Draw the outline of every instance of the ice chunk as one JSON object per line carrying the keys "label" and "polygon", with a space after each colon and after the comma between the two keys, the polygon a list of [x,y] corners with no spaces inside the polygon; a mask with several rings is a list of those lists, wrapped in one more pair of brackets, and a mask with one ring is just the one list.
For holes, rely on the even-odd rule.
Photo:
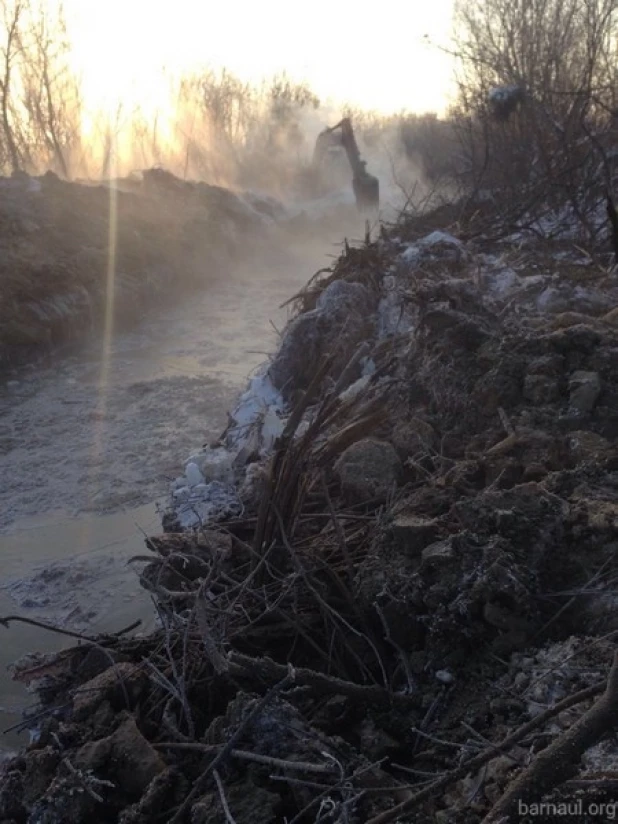
{"label": "ice chunk", "polygon": [[447,232],[437,230],[411,244],[410,243],[400,256],[405,263],[415,265],[419,263],[423,260],[430,259],[434,257],[443,257],[458,260],[462,258],[464,254],[464,247],[462,242]]}
{"label": "ice chunk", "polygon": [[362,369],[361,377],[369,376],[375,373],[376,369],[376,365],[374,360],[369,357],[363,357],[360,362]]}
{"label": "ice chunk", "polygon": [[436,230],[425,236],[418,241],[418,244],[421,248],[426,249],[440,245],[456,247],[460,249],[464,248],[462,242],[451,234],[440,230]]}
{"label": "ice chunk", "polygon": [[176,515],[181,528],[188,529],[204,525],[211,521],[215,521],[223,518],[240,514],[242,507],[237,491],[233,488],[217,481],[202,486],[197,492],[195,487],[191,492],[191,496],[187,501],[177,508]]}
{"label": "ice chunk", "polygon": [[215,448],[207,448],[200,452],[193,455],[188,459],[187,468],[193,462],[201,474],[198,483],[217,481],[228,483],[232,483],[234,478],[233,465],[234,454],[223,447],[217,447]]}
{"label": "ice chunk", "polygon": [[351,401],[358,397],[367,387],[371,378],[370,374],[361,377],[344,390],[339,396],[340,401],[345,402]]}
{"label": "ice chunk", "polygon": [[226,439],[227,445],[231,447],[241,447],[250,436],[250,429],[257,423],[266,409],[272,407],[278,411],[283,411],[284,404],[282,396],[272,383],[264,367],[262,371],[251,379],[248,388],[242,396],[232,415],[233,424],[229,429]]}
{"label": "ice chunk", "polygon": [[284,429],[284,422],[277,414],[275,407],[269,406],[265,414],[262,425],[261,436],[262,452],[269,452],[272,448],[275,442],[281,435]]}
{"label": "ice chunk", "polygon": [[190,493],[190,489],[188,485],[180,486],[173,491],[173,499],[181,501],[188,499]]}
{"label": "ice chunk", "polygon": [[187,479],[189,487],[194,487],[204,482],[204,478],[198,466],[195,462],[191,461],[187,465],[185,469],[185,475]]}

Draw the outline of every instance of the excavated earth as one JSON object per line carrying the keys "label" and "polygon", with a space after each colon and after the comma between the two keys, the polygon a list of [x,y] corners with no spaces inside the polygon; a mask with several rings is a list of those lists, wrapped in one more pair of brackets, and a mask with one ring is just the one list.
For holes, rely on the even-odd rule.
{"label": "excavated earth", "polygon": [[201,288],[209,278],[254,253],[285,210],[273,199],[249,194],[237,194],[220,187],[182,181],[162,170],[153,168],[131,178],[100,185],[63,182],[52,173],[37,178],[22,174],[0,180],[0,374],[104,329],[106,315],[113,316],[118,327],[130,327],[150,309],[181,293]]}
{"label": "excavated earth", "polygon": [[[261,413],[246,417],[249,390],[220,439],[190,459],[170,493],[165,533],[146,539],[140,581],[157,601],[160,625],[153,634],[88,637],[56,656],[30,656],[16,664],[15,676],[36,691],[40,706],[24,726],[31,729],[32,743],[3,767],[0,782],[0,822],[267,823],[279,822],[453,822],[563,820],[612,821],[617,785],[616,713],[599,704],[618,635],[618,602],[613,587],[618,568],[618,278],[566,241],[543,244],[514,235],[490,242],[478,230],[472,240],[447,225],[448,212],[424,221],[405,218],[374,241],[346,251],[297,298],[298,312],[260,378]],[[572,769],[528,778],[529,771],[576,729],[581,738],[570,740]],[[515,781],[523,782],[519,808],[498,806]],[[589,720],[602,709],[606,724]],[[570,706],[567,697],[586,688]]]}

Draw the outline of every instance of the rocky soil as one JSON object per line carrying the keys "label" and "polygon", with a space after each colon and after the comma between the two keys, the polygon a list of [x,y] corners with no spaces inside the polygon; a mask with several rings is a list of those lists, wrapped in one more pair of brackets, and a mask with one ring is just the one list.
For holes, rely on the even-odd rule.
{"label": "rocky soil", "polygon": [[35,730],[31,745],[3,767],[0,786],[0,822],[252,823],[287,822],[504,822],[560,819],[577,808],[576,821],[611,821],[616,794],[618,677],[613,664],[618,607],[614,591],[618,525],[618,278],[564,241],[543,245],[512,236],[490,242],[479,232],[471,239],[443,216],[432,225],[407,218],[372,242],[345,250],[332,269],[317,276],[297,298],[298,314],[288,326],[277,354],[252,383],[219,439],[191,457],[171,490],[164,534],[147,538],[140,580],[158,604],[160,627],[153,635],[82,637],[77,646],[54,657],[31,656],[17,664],[14,675],[37,690],[41,707],[24,725]]}

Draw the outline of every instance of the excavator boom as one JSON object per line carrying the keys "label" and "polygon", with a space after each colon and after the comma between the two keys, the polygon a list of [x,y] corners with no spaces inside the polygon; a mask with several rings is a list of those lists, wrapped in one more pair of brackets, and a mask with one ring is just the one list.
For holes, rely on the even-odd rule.
{"label": "excavator boom", "polygon": [[[324,130],[318,137],[314,154],[314,164],[319,170],[325,154],[330,146],[339,145],[345,149],[353,174],[352,185],[358,209],[364,213],[377,211],[379,207],[379,180],[366,170],[366,163],[362,160],[354,134],[350,118],[346,117],[334,126]],[[340,135],[336,135],[337,130],[340,130]]]}

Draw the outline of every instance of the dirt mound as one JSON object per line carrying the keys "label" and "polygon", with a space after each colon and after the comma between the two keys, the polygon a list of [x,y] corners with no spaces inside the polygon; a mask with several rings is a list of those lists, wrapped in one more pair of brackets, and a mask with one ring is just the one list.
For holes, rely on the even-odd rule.
{"label": "dirt mound", "polygon": [[609,816],[618,750],[606,734],[618,725],[615,665],[608,680],[618,616],[613,588],[618,517],[618,369],[618,330],[612,317],[618,290],[612,275],[558,248],[512,253],[510,247],[461,241],[434,225],[427,235],[411,221],[361,248],[347,249],[330,272],[320,274],[297,299],[299,315],[286,330],[278,356],[253,380],[218,442],[193,455],[173,487],[166,534],[146,540],[149,554],[138,558],[142,583],[156,598],[162,627],[149,638],[94,638],[50,660],[20,664],[17,677],[37,684],[42,707],[36,719],[37,739],[21,756],[4,766],[0,816],[14,821],[169,822],[462,822],[524,821],[577,802],[584,822]]}
{"label": "dirt mound", "polygon": [[284,209],[273,201],[254,196],[243,198],[219,187],[181,181],[162,170],[152,170],[135,179],[117,181],[107,186],[63,182],[50,173],[38,179],[25,175],[0,179],[0,280],[3,286],[0,301],[0,368],[5,369],[103,326],[106,311],[113,310],[114,323],[120,327],[134,322],[153,304],[225,273],[233,263],[267,240],[267,231]]}

